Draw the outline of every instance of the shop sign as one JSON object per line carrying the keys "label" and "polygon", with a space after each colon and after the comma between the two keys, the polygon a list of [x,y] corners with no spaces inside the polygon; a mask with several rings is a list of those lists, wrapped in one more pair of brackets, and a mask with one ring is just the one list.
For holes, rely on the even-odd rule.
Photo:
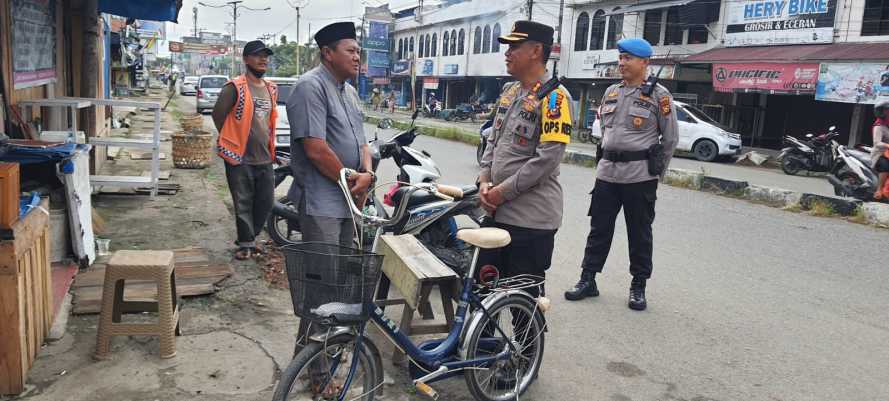
{"label": "shop sign", "polygon": [[721,92],[748,91],[771,93],[813,93],[818,79],[818,64],[799,64],[791,63],[787,64],[771,63],[743,63],[739,64],[714,64],[712,73],[714,89]]}
{"label": "shop sign", "polygon": [[387,68],[390,63],[388,52],[385,52],[369,50],[365,53],[367,53],[367,58],[369,66],[376,67],[380,67]]}
{"label": "shop sign", "polygon": [[459,70],[459,65],[457,64],[445,64],[443,73],[446,75],[457,75]]}
{"label": "shop sign", "polygon": [[392,73],[395,75],[406,75],[410,73],[410,60],[401,60],[393,63]]}
{"label": "shop sign", "polygon": [[11,23],[10,30],[12,38],[10,48],[12,52],[11,59],[12,78],[14,89],[28,88],[54,82],[56,77],[56,30],[55,1],[45,0],[13,0],[11,4],[4,2],[3,7],[7,7],[11,17]]}
{"label": "shop sign", "polygon": [[423,88],[426,89],[430,89],[434,90],[439,88],[439,82],[438,78],[424,78],[423,81]]}
{"label": "shop sign", "polygon": [[828,43],[833,42],[833,32],[836,9],[836,0],[739,0],[726,3],[726,24],[725,47],[742,46],[799,44]]}
{"label": "shop sign", "polygon": [[389,85],[391,82],[392,81],[388,78],[374,78],[372,82],[373,82],[374,85]]}
{"label": "shop sign", "polygon": [[363,48],[370,50],[388,51],[390,46],[388,38],[389,30],[389,23],[378,21],[370,21],[369,23],[368,36],[364,41]]}
{"label": "shop sign", "polygon": [[433,73],[434,68],[434,64],[433,60],[427,60],[429,59],[425,60],[424,61],[422,69],[422,75],[432,75]]}
{"label": "shop sign", "polygon": [[816,100],[850,103],[862,103],[873,104],[879,99],[889,99],[889,65],[885,64],[861,63],[821,63],[815,96]]}

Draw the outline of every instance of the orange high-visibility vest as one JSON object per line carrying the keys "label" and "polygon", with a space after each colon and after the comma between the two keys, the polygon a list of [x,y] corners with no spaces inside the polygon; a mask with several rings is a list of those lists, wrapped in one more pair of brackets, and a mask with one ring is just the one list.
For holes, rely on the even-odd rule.
{"label": "orange high-visibility vest", "polygon": [[[246,76],[242,75],[235,78],[227,83],[235,86],[237,97],[235,104],[227,116],[223,124],[222,130],[219,134],[217,149],[218,155],[234,166],[241,164],[246,148],[251,127],[254,110],[254,105]],[[277,112],[276,108],[278,93],[276,85],[268,81],[264,81],[269,92],[272,106],[269,124],[269,149],[273,162],[275,158],[275,133],[277,117]]]}

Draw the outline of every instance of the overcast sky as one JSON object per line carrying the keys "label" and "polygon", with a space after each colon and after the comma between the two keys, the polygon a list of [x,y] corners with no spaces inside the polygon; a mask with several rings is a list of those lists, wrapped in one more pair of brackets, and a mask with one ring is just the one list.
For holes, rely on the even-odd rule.
{"label": "overcast sky", "polygon": [[[300,37],[303,42],[308,38],[310,26],[313,33],[327,24],[345,20],[360,21],[365,5],[378,6],[386,1],[372,0],[245,0],[239,5],[259,9],[270,7],[269,11],[254,11],[243,9],[239,11],[237,38],[243,40],[252,40],[264,34],[271,34],[278,38],[283,34],[290,40],[295,40],[297,34],[296,25],[296,11],[290,6],[305,4],[301,11],[300,26]],[[232,22],[231,7],[217,8],[201,6],[197,0],[182,0],[183,5],[179,15],[179,24],[168,23],[167,28],[167,40],[178,40],[183,36],[191,36],[194,28],[192,7],[198,6],[198,25],[200,29],[218,32],[230,32],[230,27],[225,24]],[[390,0],[390,8],[398,8],[417,4],[417,0]],[[204,4],[217,5],[224,4],[225,0],[201,0]]]}

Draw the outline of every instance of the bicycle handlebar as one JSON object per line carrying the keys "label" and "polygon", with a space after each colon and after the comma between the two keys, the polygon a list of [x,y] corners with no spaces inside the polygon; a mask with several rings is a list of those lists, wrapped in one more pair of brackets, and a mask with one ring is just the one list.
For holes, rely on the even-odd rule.
{"label": "bicycle handlebar", "polygon": [[[392,217],[388,219],[382,218],[378,216],[371,216],[367,215],[356,205],[349,189],[348,182],[349,177],[359,173],[352,169],[344,168],[340,170],[340,176],[339,185],[346,199],[350,209],[354,217],[359,218],[366,224],[374,226],[389,226],[401,220],[407,208],[408,200],[415,191],[424,190],[443,200],[454,201],[455,197],[441,192],[439,188],[443,189],[447,187],[431,183],[423,183],[406,185],[409,189],[403,196],[401,201]],[[457,195],[453,192],[452,195]]]}

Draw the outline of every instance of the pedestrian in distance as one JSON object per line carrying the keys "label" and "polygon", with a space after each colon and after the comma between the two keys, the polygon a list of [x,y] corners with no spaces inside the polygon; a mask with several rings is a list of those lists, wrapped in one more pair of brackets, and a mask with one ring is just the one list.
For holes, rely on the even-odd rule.
{"label": "pedestrian in distance", "polygon": [[632,278],[628,303],[630,309],[641,311],[647,308],[646,284],[652,273],[652,256],[653,246],[652,225],[655,215],[658,179],[663,177],[678,141],[677,120],[672,96],[667,89],[657,83],[654,77],[646,79],[650,58],[653,52],[651,45],[643,39],[631,38],[618,41],[619,68],[623,81],[607,88],[599,109],[599,121],[602,131],[601,153],[598,157],[597,176],[589,209],[590,228],[583,260],[581,278],[573,288],[565,292],[565,299],[572,301],[599,295],[595,278],[603,269],[611,246],[617,213],[623,208],[629,243],[630,271]]}
{"label": "pedestrian in distance", "polygon": [[[363,126],[363,118],[356,89],[345,81],[358,77],[361,50],[356,39],[356,29],[352,22],[330,24],[317,32],[314,38],[320,50],[321,64],[301,77],[294,86],[286,105],[291,134],[292,167],[294,180],[288,195],[293,204],[298,206],[302,241],[330,243],[352,248],[354,235],[352,215],[338,183],[341,169],[346,168],[360,171],[349,178],[350,191],[355,198],[362,199],[376,180],[372,171],[371,158]],[[300,341],[297,351],[304,345],[309,323],[302,318],[297,336]]]}
{"label": "pedestrian in distance", "polygon": [[390,114],[394,114],[396,105],[396,102],[395,91],[393,90],[389,92],[388,99],[388,105]]}
{"label": "pedestrian in distance", "polygon": [[275,106],[278,94],[276,84],[263,79],[268,67],[268,62],[273,53],[262,41],[248,41],[243,50],[243,59],[245,66],[245,73],[227,82],[220,92],[211,116],[219,133],[217,151],[225,162],[226,177],[234,204],[237,235],[235,258],[245,260],[265,252],[256,240],[262,229],[274,203],[274,178],[273,163],[275,159],[275,145],[274,136],[277,118]]}
{"label": "pedestrian in distance", "polygon": [[889,177],[889,99],[879,100],[875,105],[875,111],[876,119],[874,123],[872,134],[873,135],[872,160],[872,166],[878,175],[878,183],[874,197],[875,200],[889,200],[889,184],[887,184],[887,177]]}
{"label": "pedestrian in distance", "polygon": [[[481,205],[489,213],[483,222],[484,226],[501,228],[509,232],[512,239],[510,244],[500,249],[482,250],[479,255],[479,265],[493,265],[499,269],[501,277],[529,274],[543,277],[551,264],[555,235],[561,225],[563,212],[563,191],[558,179],[560,164],[571,135],[573,114],[571,98],[567,90],[552,78],[546,67],[553,42],[553,28],[533,21],[517,21],[508,35],[500,37],[498,41],[509,46],[505,54],[507,71],[517,81],[506,84],[497,102],[492,132],[482,158],[479,177]],[[535,296],[540,295],[535,287],[531,292]]]}

